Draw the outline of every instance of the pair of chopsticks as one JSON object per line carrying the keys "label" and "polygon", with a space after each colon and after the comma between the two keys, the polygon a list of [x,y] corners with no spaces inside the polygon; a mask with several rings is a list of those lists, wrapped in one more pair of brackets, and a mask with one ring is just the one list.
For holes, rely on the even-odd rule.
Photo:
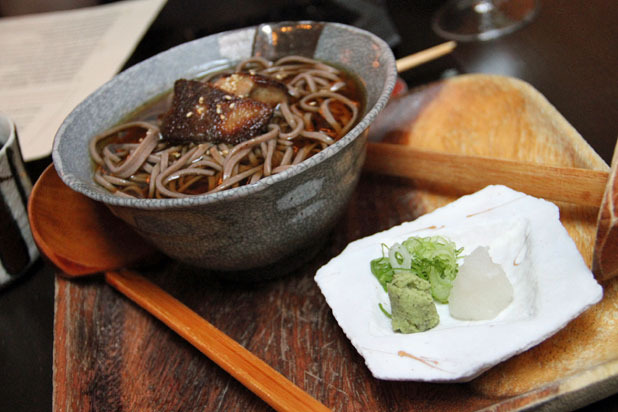
{"label": "pair of chopsticks", "polygon": [[[502,184],[531,195],[557,201],[563,201],[582,205],[600,207],[609,176],[608,172],[586,169],[548,166],[534,163],[477,156],[423,150],[397,144],[377,143],[369,143],[365,165],[365,170],[383,174],[449,184],[456,175],[458,189],[463,192],[471,192],[492,184]],[[456,42],[450,41],[397,60],[396,66],[399,73],[435,59],[451,52],[456,46]]]}
{"label": "pair of chopsticks", "polygon": [[[549,166],[536,163],[477,156],[422,150],[403,145],[380,143],[369,143],[364,170],[389,175],[412,178],[447,185],[456,184],[459,193],[470,193],[491,184],[502,184],[536,197],[594,207],[598,210],[597,228],[592,259],[592,270],[597,280],[607,280],[618,276],[617,242],[618,232],[618,144],[614,149],[611,170],[608,172],[588,169]],[[402,59],[397,62],[397,67],[400,72],[450,52],[456,46],[451,41]]]}

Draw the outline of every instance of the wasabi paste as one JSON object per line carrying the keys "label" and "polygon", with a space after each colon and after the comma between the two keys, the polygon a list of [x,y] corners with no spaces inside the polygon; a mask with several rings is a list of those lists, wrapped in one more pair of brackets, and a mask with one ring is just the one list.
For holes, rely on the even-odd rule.
{"label": "wasabi paste", "polygon": [[[427,330],[437,325],[439,320],[434,300],[443,303],[448,303],[448,298],[455,278],[458,272],[458,265],[457,260],[463,249],[457,249],[454,242],[442,236],[411,237],[400,244],[396,243],[390,247],[384,246],[384,256],[370,261],[370,267],[372,272],[389,296],[392,312],[391,316],[393,330],[405,333],[413,333]],[[386,311],[381,307],[379,308],[388,316]]]}
{"label": "wasabi paste", "polygon": [[391,307],[392,326],[393,330],[403,333],[413,333],[425,331],[434,327],[439,323],[439,317],[431,292],[431,286],[430,282],[415,275],[408,271],[396,271],[391,282],[387,286]]}

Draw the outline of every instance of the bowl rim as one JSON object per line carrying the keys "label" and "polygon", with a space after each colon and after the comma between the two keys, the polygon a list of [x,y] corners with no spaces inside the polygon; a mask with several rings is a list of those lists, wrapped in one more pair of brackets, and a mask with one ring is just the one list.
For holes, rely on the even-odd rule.
{"label": "bowl rim", "polygon": [[[300,20],[302,21],[286,21],[267,23],[215,33],[201,38],[179,44],[150,57],[119,73],[98,88],[75,107],[62,123],[55,136],[52,152],[53,164],[64,183],[72,189],[92,199],[108,205],[144,209],[157,209],[180,208],[198,205],[204,205],[239,198],[262,191],[279,182],[300,174],[335,155],[364,132],[389,100],[397,78],[395,58],[389,45],[382,39],[369,31],[341,23]],[[375,104],[369,108],[357,124],[345,135],[331,145],[302,162],[279,173],[261,179],[255,183],[227,189],[217,192],[181,198],[147,199],[115,196],[103,190],[98,191],[66,169],[60,149],[60,141],[66,136],[65,131],[77,115],[80,107],[109,89],[114,79],[129,76],[151,60],[188,44],[203,41],[208,38],[245,31],[253,32],[254,39],[263,26],[277,27],[291,24],[310,24],[325,27],[330,26],[368,37],[386,54],[386,78]]]}

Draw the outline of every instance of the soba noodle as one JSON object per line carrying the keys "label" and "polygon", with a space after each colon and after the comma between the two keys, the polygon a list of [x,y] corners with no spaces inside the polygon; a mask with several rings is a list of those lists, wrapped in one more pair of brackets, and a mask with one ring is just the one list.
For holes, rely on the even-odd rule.
{"label": "soba noodle", "polygon": [[[91,139],[89,150],[96,167],[94,181],[116,195],[145,198],[177,198],[215,192],[243,184],[255,183],[260,179],[280,172],[299,163],[335,142],[355,125],[359,117],[360,103],[357,87],[346,73],[319,61],[299,56],[284,57],[274,63],[256,56],[239,63],[235,71],[268,76],[286,85],[290,98],[276,106],[272,119],[265,132],[235,145],[220,143],[196,143],[174,144],[162,139],[157,119],[139,120],[119,125]],[[201,80],[208,81],[222,73]]]}

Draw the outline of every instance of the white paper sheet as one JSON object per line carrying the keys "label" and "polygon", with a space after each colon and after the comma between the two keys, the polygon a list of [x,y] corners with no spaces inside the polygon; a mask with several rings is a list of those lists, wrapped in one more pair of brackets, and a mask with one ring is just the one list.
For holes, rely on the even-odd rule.
{"label": "white paper sheet", "polygon": [[17,125],[21,150],[26,161],[50,155],[55,134],[63,120],[78,103],[120,70],[164,4],[166,0],[130,0],[99,6],[66,11],[5,18],[0,19],[0,111],[10,116]]}

